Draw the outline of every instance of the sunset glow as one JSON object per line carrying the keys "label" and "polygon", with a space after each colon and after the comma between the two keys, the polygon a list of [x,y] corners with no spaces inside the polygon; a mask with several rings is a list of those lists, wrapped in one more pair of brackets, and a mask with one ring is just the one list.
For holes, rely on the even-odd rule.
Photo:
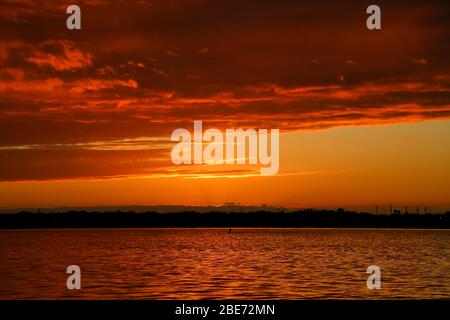
{"label": "sunset glow", "polygon": [[[365,28],[365,5],[343,6],[337,2],[326,6],[296,3],[224,1],[83,1],[83,28],[73,33],[64,26],[66,1],[9,1],[0,3],[0,208],[40,208],[66,206],[189,205],[218,205],[229,202],[251,205],[267,205],[287,207],[348,208],[373,211],[376,205],[383,211],[390,202],[397,206],[427,207],[442,211],[450,210],[450,81],[448,5],[424,2],[407,5],[384,3],[383,29],[371,32]],[[192,128],[194,120],[202,120],[204,128],[272,128],[280,130],[280,169],[275,176],[260,176],[258,166],[246,165],[202,164],[178,166],[171,162],[171,132],[177,128]]]}

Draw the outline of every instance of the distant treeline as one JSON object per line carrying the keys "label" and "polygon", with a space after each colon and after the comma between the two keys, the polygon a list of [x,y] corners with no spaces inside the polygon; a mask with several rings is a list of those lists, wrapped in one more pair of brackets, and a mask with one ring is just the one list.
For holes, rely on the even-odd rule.
{"label": "distant treeline", "polygon": [[241,212],[232,213],[220,212],[201,213],[195,212],[164,213],[148,212],[143,213],[127,212],[97,212],[75,211],[60,213],[42,213],[22,212],[11,214],[0,214],[0,229],[27,228],[124,228],[195,227],[223,227],[227,228],[242,227],[309,227],[326,228],[330,227],[345,228],[450,228],[450,212],[443,214],[399,214],[381,215],[351,212],[340,209],[336,211],[324,210],[304,210],[292,212],[253,212],[249,213]]}

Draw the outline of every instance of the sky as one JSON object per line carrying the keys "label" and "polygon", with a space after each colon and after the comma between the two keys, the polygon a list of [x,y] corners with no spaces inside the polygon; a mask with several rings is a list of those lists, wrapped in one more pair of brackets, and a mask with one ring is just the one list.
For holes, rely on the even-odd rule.
{"label": "sky", "polygon": [[[142,1],[89,0],[77,2],[81,9],[82,30],[67,30],[66,1],[3,0],[0,5],[0,208],[165,204],[214,205],[231,202],[253,205],[264,204],[289,207],[344,208],[373,211],[377,205],[382,212],[389,202],[400,209],[407,205],[413,212],[417,206],[443,211],[450,210],[450,29],[448,20],[450,9],[449,1],[380,1],[382,30],[366,29],[366,1],[349,1],[344,4],[333,1]],[[254,166],[173,165],[170,158],[172,131],[177,128],[193,129],[193,120],[202,120],[205,128],[276,128],[280,130],[280,169],[277,175],[263,177]]]}

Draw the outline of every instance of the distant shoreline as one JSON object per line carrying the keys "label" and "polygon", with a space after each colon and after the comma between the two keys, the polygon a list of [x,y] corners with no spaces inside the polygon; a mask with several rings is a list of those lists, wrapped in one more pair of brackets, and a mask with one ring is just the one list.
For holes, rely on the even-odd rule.
{"label": "distant shoreline", "polygon": [[336,211],[326,210],[315,210],[308,209],[290,212],[269,212],[265,211],[253,212],[210,212],[202,213],[190,211],[171,213],[146,212],[142,213],[117,211],[109,212],[75,211],[56,213],[44,213],[22,212],[6,214],[0,214],[0,229],[41,229],[64,228],[247,228],[371,228],[391,228],[396,229],[400,228],[421,229],[450,229],[450,212],[443,214],[378,214],[360,213],[341,210]]}

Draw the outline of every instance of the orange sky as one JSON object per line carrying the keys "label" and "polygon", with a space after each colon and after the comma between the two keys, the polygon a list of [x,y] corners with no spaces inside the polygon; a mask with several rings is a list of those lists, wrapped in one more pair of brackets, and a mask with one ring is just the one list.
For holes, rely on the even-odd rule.
{"label": "orange sky", "polygon": [[[382,10],[382,31],[370,31],[365,28],[366,5],[354,0],[345,5],[329,1],[318,1],[313,4],[299,1],[81,1],[82,31],[66,30],[65,1],[29,1],[5,0],[0,6],[0,207],[34,207],[150,204],[219,204],[226,202],[288,206],[370,208],[392,202],[399,206],[427,206],[441,210],[450,210],[450,118],[449,5],[447,1],[414,2],[409,1],[377,2]],[[170,159],[170,133],[176,128],[192,128],[193,120],[202,120],[206,128],[279,128],[282,134],[280,172],[275,177],[258,177],[256,168],[245,166],[172,166]]]}

